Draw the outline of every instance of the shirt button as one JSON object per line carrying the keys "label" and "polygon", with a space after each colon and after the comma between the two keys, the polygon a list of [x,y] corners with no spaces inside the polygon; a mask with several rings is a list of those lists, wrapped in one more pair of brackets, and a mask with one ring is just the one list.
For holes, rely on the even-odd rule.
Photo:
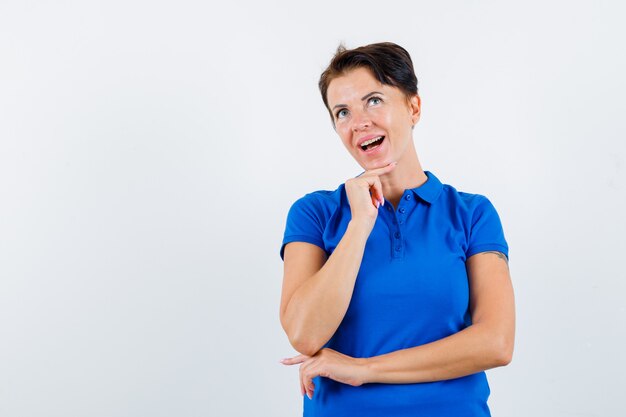
{"label": "shirt button", "polygon": [[400,251],[401,249],[401,247],[397,246],[395,247],[395,251]]}
{"label": "shirt button", "polygon": [[408,193],[405,197],[406,200],[411,200],[412,196],[409,194]]}
{"label": "shirt button", "polygon": [[400,214],[401,213],[404,213],[405,211],[405,207],[404,209],[403,207],[399,209]]}
{"label": "shirt button", "polygon": [[395,232],[394,236],[396,236],[394,237],[398,239],[400,238],[400,234],[399,232]]}
{"label": "shirt button", "polygon": [[399,224],[403,224],[403,220],[399,220],[398,224],[399,222]]}
{"label": "shirt button", "polygon": [[392,211],[392,210],[391,206],[388,205],[387,207],[388,211]]}

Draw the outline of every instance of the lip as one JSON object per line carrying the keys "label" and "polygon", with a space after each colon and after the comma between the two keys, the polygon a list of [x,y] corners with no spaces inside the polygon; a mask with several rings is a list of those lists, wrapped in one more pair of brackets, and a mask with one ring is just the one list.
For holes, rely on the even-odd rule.
{"label": "lip", "polygon": [[360,147],[359,146],[359,151],[369,157],[376,156],[380,153],[385,151],[382,149],[385,148],[386,150],[388,139],[385,135],[376,135],[372,137],[383,136],[384,136],[384,139],[380,145],[372,149],[366,150],[365,151]]}
{"label": "lip", "polygon": [[382,134],[372,134],[359,138],[357,142],[357,147],[362,150],[361,148],[361,144],[366,141],[380,136],[385,136],[386,138],[386,135]]}

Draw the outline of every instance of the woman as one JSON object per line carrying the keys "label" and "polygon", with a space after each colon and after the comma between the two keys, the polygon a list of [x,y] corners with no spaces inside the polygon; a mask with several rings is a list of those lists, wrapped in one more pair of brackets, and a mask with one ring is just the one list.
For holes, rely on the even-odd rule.
{"label": "woman", "polygon": [[284,263],[284,277],[279,318],[292,346],[302,355],[280,361],[287,365],[300,364],[300,380],[305,416],[490,416],[487,400],[490,392],[484,370],[508,364],[512,358],[515,322],[514,299],[508,266],[508,247],[496,209],[485,196],[458,191],[450,185],[442,184],[432,172],[422,170],[412,138],[412,131],[420,116],[421,104],[411,58],[405,49],[392,43],[377,43],[350,50],[340,47],[319,81],[320,90],[335,129],[348,151],[365,171],[331,191],[324,190],[308,193],[290,207],[281,253]]}

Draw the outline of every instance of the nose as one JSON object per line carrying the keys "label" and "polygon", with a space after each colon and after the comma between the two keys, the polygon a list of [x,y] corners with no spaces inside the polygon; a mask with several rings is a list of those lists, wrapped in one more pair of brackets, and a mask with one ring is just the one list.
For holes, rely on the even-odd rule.
{"label": "nose", "polygon": [[354,112],[352,118],[352,128],[353,132],[355,132],[367,129],[371,126],[371,121],[366,112]]}

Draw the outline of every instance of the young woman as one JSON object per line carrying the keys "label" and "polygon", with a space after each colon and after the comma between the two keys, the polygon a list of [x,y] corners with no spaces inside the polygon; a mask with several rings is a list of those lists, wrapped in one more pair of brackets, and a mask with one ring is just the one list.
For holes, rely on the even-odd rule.
{"label": "young woman", "polygon": [[305,416],[490,416],[487,401],[490,391],[484,370],[508,364],[513,354],[515,321],[514,298],[508,267],[508,247],[497,211],[486,196],[456,190],[421,167],[412,137],[413,129],[420,117],[421,104],[411,58],[406,50],[394,43],[377,43],[350,50],[340,47],[320,79],[319,87],[334,127],[344,145],[364,171],[333,190],[321,190],[304,195],[290,207],[280,254],[284,261],[284,277],[279,318],[291,344],[301,355],[280,361],[287,365],[300,364],[300,380]]}

